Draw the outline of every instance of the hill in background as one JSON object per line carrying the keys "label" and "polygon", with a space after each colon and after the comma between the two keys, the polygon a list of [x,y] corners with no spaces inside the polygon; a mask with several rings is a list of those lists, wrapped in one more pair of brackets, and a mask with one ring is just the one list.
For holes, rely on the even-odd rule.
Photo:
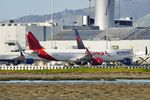
{"label": "hill in background", "polygon": [[[139,23],[146,24],[145,22],[149,23],[146,21],[144,22],[144,21],[140,22],[142,19],[141,20],[140,18],[146,15],[148,16],[150,16],[146,14],[150,13],[150,9],[149,4],[150,6],[150,0],[121,0],[120,2],[120,10],[119,7],[119,3],[117,2],[116,1],[115,12],[115,18],[124,17],[133,17],[134,22],[140,19]],[[68,9],[62,10],[64,11],[58,12],[53,14],[53,20],[56,22],[64,22],[64,24],[69,25],[71,24],[73,20],[77,18],[77,16],[88,15],[89,15],[89,9],[87,8],[83,8],[85,9],[72,10]],[[15,22],[43,22],[47,20],[50,20],[52,15],[48,14],[46,15],[33,15],[25,16],[18,18],[15,19]],[[90,11],[90,16],[94,18],[94,9],[93,7]],[[147,20],[149,20],[149,19],[147,16],[146,18],[143,19]]]}

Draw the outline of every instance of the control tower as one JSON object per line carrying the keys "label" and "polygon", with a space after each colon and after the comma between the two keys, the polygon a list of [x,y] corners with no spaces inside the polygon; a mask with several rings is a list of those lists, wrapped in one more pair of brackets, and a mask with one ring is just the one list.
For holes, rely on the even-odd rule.
{"label": "control tower", "polygon": [[105,30],[110,27],[114,27],[114,12],[115,0],[95,0],[95,26],[99,26],[100,31],[101,30]]}

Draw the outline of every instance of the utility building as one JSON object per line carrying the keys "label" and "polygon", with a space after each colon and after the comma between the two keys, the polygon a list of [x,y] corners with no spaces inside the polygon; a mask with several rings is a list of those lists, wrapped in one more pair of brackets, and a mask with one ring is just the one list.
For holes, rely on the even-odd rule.
{"label": "utility building", "polygon": [[50,26],[40,26],[36,24],[30,24],[32,23],[27,24],[13,23],[1,23],[0,26],[0,53],[7,52],[11,52],[11,50],[15,49],[16,46],[12,43],[10,42],[18,42],[22,47],[26,47],[27,46],[26,35],[28,31],[29,31],[33,32],[36,37],[39,41],[45,41],[49,39],[51,39],[51,38],[54,34],[55,32],[56,34],[58,30],[61,30],[61,27],[53,27],[54,29],[53,34],[52,33],[51,29],[53,28]]}

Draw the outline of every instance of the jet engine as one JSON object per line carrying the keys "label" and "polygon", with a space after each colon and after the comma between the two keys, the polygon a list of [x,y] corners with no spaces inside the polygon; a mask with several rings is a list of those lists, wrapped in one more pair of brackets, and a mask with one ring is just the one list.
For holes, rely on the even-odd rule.
{"label": "jet engine", "polygon": [[23,63],[28,64],[33,64],[34,63],[34,59],[25,59],[25,62]]}
{"label": "jet engine", "polygon": [[128,58],[126,58],[120,62],[122,63],[129,66],[130,65],[132,64],[132,59]]}

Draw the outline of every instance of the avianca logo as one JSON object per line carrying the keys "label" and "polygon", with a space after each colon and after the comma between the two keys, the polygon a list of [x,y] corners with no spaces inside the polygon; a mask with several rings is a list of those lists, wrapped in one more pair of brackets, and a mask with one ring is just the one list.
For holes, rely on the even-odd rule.
{"label": "avianca logo", "polygon": [[[98,52],[90,51],[91,54],[95,56],[95,55],[99,55],[102,56],[106,55],[110,56],[108,52],[106,51],[102,52]],[[88,54],[87,51],[86,54]]]}

